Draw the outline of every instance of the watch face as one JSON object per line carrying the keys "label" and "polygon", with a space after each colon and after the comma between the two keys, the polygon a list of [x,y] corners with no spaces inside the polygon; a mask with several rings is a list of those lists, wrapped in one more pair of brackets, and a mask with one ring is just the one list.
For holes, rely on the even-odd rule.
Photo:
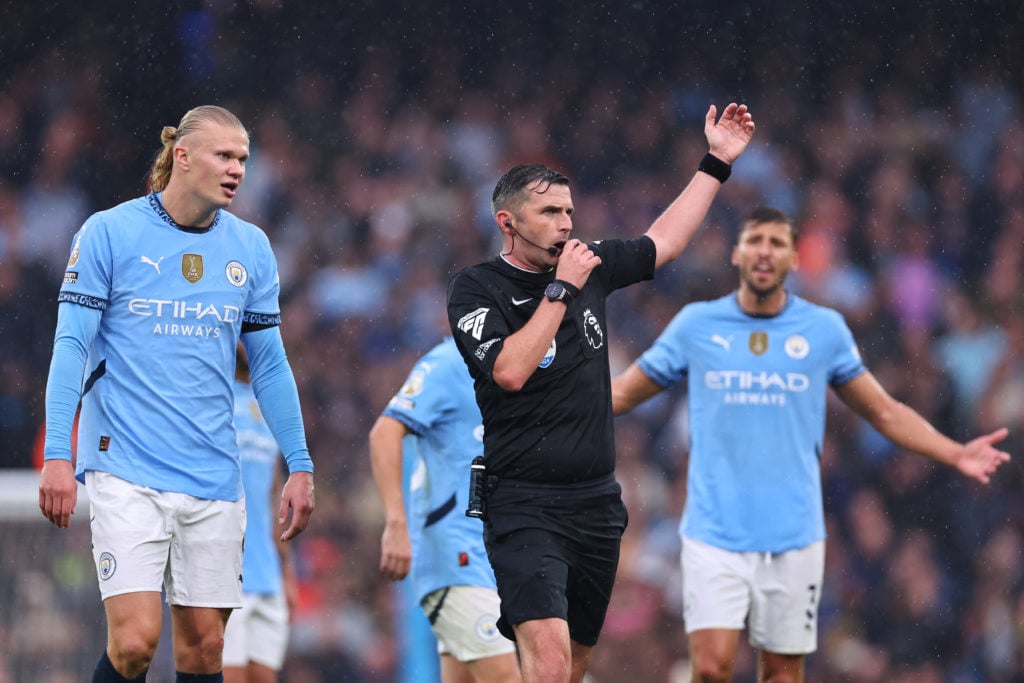
{"label": "watch face", "polygon": [[553,301],[558,301],[563,299],[565,295],[565,288],[561,283],[555,282],[551,282],[547,287],[545,291],[545,296]]}

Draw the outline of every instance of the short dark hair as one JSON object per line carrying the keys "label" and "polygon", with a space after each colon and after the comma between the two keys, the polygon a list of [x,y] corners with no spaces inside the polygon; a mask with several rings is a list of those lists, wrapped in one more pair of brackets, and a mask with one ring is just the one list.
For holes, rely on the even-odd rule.
{"label": "short dark hair", "polygon": [[764,206],[759,206],[750,211],[742,221],[740,227],[739,234],[741,234],[747,225],[751,224],[776,223],[784,224],[789,226],[794,243],[796,242],[798,235],[797,227],[791,217],[783,211],[775,208]]}
{"label": "short dark hair", "polygon": [[500,209],[517,210],[526,200],[522,192],[528,188],[542,194],[553,184],[568,186],[569,180],[565,175],[542,164],[526,164],[515,166],[507,171],[498,181],[493,191],[491,204],[492,212],[495,216]]}

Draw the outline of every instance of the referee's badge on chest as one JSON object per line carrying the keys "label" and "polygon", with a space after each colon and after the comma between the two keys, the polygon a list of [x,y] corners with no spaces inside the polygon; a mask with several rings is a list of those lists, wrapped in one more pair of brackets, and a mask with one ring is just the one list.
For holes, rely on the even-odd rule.
{"label": "referee's badge on chest", "polygon": [[603,347],[604,343],[604,334],[596,315],[592,312],[589,307],[583,311],[582,316],[584,336],[592,349],[597,350]]}

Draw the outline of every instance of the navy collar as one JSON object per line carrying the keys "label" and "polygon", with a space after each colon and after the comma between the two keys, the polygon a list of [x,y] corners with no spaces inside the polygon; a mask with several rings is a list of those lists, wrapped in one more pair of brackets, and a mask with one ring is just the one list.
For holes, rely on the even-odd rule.
{"label": "navy collar", "polygon": [[202,227],[183,226],[175,221],[166,210],[162,203],[159,193],[154,191],[149,194],[147,198],[154,211],[168,224],[178,230],[189,233],[196,234],[203,234],[212,230],[219,222],[221,214],[219,208],[215,213],[214,218],[210,226]]}

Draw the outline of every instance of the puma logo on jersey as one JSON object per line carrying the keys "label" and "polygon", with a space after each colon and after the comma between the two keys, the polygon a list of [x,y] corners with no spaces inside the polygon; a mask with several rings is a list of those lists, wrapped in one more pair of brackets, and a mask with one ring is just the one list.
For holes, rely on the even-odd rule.
{"label": "puma logo on jersey", "polygon": [[711,336],[711,341],[716,344],[720,345],[727,351],[731,350],[731,341],[733,337],[731,334],[727,339],[717,334]]}
{"label": "puma logo on jersey", "polygon": [[155,262],[147,256],[143,255],[140,259],[142,263],[145,263],[153,266],[158,274],[161,274],[160,267],[160,263],[165,258],[162,256]]}
{"label": "puma logo on jersey", "polygon": [[483,329],[487,313],[489,312],[489,308],[485,307],[481,307],[464,316],[458,321],[457,326],[460,330],[469,334],[479,341],[482,337]]}

